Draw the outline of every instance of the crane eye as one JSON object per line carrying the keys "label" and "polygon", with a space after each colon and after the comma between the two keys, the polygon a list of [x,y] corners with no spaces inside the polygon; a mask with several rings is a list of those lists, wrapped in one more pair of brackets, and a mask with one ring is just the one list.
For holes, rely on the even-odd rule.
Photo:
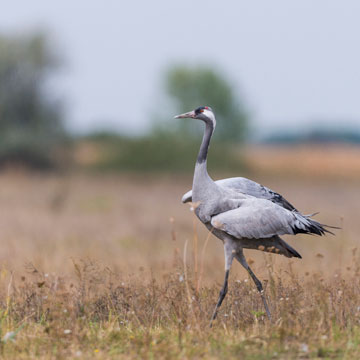
{"label": "crane eye", "polygon": [[204,111],[204,109],[200,109],[200,112],[203,113]]}

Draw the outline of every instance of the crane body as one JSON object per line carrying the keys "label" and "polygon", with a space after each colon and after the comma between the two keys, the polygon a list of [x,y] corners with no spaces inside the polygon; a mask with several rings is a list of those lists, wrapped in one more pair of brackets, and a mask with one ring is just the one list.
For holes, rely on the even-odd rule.
{"label": "crane body", "polygon": [[183,203],[192,202],[197,216],[202,223],[218,238],[223,242],[225,259],[225,276],[222,288],[210,322],[210,327],[226,295],[228,288],[228,280],[231,267],[234,259],[238,260],[253,280],[261,296],[267,316],[271,320],[271,314],[265,296],[262,284],[250,268],[243,253],[243,249],[254,249],[281,254],[287,257],[294,257],[301,258],[300,254],[282,239],[280,235],[288,234],[295,235],[299,233],[322,235],[331,232],[323,225],[312,219],[312,215],[304,215],[300,212],[282,196],[276,192],[251,180],[241,177],[224,179],[215,181],[210,177],[207,171],[207,158],[210,141],[216,126],[215,115],[210,107],[202,106],[192,111],[177,116],[174,118],[188,118],[200,120],[205,123],[205,130],[195,166],[192,189],[185,194],[182,199]]}

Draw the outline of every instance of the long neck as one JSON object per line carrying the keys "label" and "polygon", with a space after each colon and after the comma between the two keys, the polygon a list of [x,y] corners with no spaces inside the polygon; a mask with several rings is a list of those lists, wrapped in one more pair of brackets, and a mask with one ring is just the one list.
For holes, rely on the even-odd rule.
{"label": "long neck", "polygon": [[194,173],[193,186],[193,191],[197,192],[199,189],[199,187],[202,188],[208,184],[213,182],[213,181],[208,174],[207,169],[207,158],[208,150],[210,142],[214,129],[214,124],[206,122],[205,125],[205,129],[202,141],[198,155],[197,159]]}
{"label": "long neck", "polygon": [[205,125],[205,129],[202,141],[198,155],[197,160],[197,164],[201,164],[205,162],[206,164],[207,160],[208,150],[210,142],[214,129],[214,127],[212,123],[206,122]]}

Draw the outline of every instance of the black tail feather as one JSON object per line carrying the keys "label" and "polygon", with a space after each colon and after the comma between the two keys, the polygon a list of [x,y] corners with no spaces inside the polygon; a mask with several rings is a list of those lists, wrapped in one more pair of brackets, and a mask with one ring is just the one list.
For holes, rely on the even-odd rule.
{"label": "black tail feather", "polygon": [[331,231],[327,229],[341,229],[338,227],[322,224],[310,218],[318,213],[314,213],[316,214],[306,215],[301,215],[302,217],[306,219],[306,224],[305,228],[303,228],[295,226],[293,229],[295,234],[302,233],[309,234],[313,234],[321,236],[326,235],[324,234],[328,233],[332,235],[336,235]]}

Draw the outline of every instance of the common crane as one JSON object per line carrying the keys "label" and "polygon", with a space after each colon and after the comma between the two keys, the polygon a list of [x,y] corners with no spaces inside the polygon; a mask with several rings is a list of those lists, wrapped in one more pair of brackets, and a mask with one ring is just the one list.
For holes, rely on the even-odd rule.
{"label": "common crane", "polygon": [[205,124],[205,130],[195,166],[192,189],[181,198],[183,203],[192,202],[195,208],[195,212],[200,221],[217,237],[223,241],[225,257],[225,279],[210,321],[210,327],[217,316],[218,310],[227,294],[229,273],[234,257],[245,268],[253,280],[261,296],[268,317],[271,321],[271,314],[264,293],[262,284],[250,268],[243,253],[243,248],[254,249],[281,254],[287,257],[294,257],[301,258],[300,254],[279,236],[286,234],[295,235],[299,233],[322,235],[331,232],[325,228],[329,227],[310,218],[314,215],[303,215],[281,195],[264,186],[246,178],[240,177],[229,178],[216,181],[212,180],[207,171],[207,159],[209,144],[216,125],[215,114],[209,106],[203,106],[189,112],[174,117],[178,119],[187,118],[202,120]]}

